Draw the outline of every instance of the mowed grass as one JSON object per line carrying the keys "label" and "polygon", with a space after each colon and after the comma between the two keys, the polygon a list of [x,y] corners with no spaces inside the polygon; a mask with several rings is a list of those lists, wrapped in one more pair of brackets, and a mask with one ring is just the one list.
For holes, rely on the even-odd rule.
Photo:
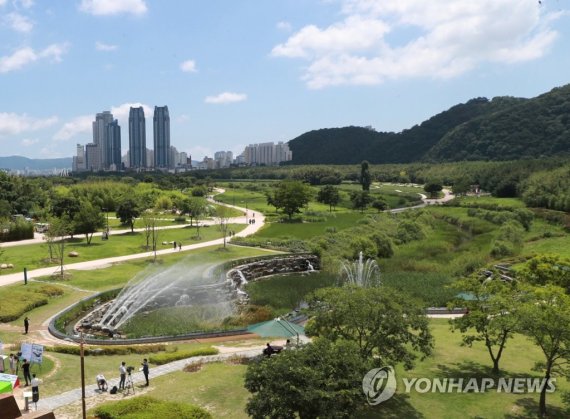
{"label": "mowed grass", "polygon": [[[411,418],[439,419],[474,418],[502,419],[509,418],[537,418],[538,394],[519,394],[499,393],[493,390],[482,393],[419,393],[412,389],[411,393],[405,394],[402,379],[421,378],[462,378],[466,380],[470,378],[529,377],[541,378],[540,374],[531,370],[535,362],[541,360],[540,350],[526,338],[520,335],[509,341],[501,362],[502,373],[497,377],[491,374],[491,365],[489,356],[484,345],[477,343],[471,348],[461,347],[461,334],[450,332],[448,321],[444,319],[430,319],[430,327],[435,339],[435,347],[432,356],[416,362],[415,368],[406,372],[400,365],[396,366],[398,388],[394,397],[374,407],[369,407],[363,418],[388,418],[392,419]],[[204,364],[199,371],[190,373],[181,371],[154,378],[150,369],[151,385],[144,393],[163,400],[188,402],[205,408],[215,417],[247,418],[244,410],[250,394],[243,388],[246,366],[227,363]],[[562,394],[570,389],[567,380],[557,377],[555,393],[546,395],[550,417],[559,418],[569,417],[570,413],[564,408],[561,398]],[[128,363],[140,361],[136,356],[127,359]],[[112,367],[121,357],[109,361]],[[110,368],[109,373],[114,380],[116,375]]]}
{"label": "mowed grass", "polygon": [[359,220],[363,218],[363,215],[357,212],[335,212],[323,214],[326,220],[319,222],[285,223],[276,222],[267,224],[266,226],[256,233],[255,237],[268,238],[284,238],[309,239],[316,236],[326,234],[328,228],[333,228],[339,231],[355,226]]}
{"label": "mowed grass", "polygon": [[[398,387],[394,398],[383,403],[375,408],[371,408],[368,417],[399,418],[403,417],[416,418],[446,418],[450,419],[463,418],[486,418],[490,419],[521,418],[538,418],[538,394],[523,394],[499,393],[495,390],[490,390],[484,393],[419,393],[412,390],[411,394],[404,394],[403,378],[465,378],[463,379],[490,377],[496,379],[500,377],[533,377],[542,378],[542,374],[532,371],[535,362],[543,360],[540,349],[523,336],[518,335],[508,343],[500,363],[501,371],[500,376],[494,376],[491,370],[492,364],[485,346],[481,343],[475,343],[472,348],[461,347],[461,334],[450,332],[447,319],[430,319],[430,327],[435,339],[435,349],[433,355],[423,361],[417,362],[415,368],[405,372],[400,366],[396,368]],[[570,417],[570,413],[564,409],[561,397],[570,387],[566,379],[557,376],[555,393],[547,395],[547,403],[552,417],[559,418]]]}
{"label": "mowed grass", "polygon": [[[66,239],[64,264],[80,262],[118,256],[147,252],[144,232],[129,232],[117,235],[111,235],[108,240],[103,240],[98,236],[93,237],[91,244],[87,244],[84,236],[76,236],[72,239]],[[4,249],[3,260],[14,264],[14,269],[9,273],[22,272],[24,267],[32,269],[58,265],[57,262],[48,263],[49,251],[47,244],[33,244],[22,246],[8,247]],[[158,230],[158,250],[166,249],[173,244],[162,244],[162,242],[180,242],[184,245],[194,244],[221,238],[222,234],[218,226],[214,225],[200,228],[200,238],[198,238],[196,227],[188,227]],[[229,224],[228,229],[238,232],[245,228],[245,224]],[[79,253],[79,257],[68,257],[70,251],[75,251]]]}

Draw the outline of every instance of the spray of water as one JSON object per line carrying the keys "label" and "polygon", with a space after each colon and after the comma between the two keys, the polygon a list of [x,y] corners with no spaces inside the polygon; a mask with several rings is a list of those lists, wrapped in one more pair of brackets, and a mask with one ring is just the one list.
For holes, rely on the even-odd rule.
{"label": "spray of water", "polygon": [[362,287],[372,287],[381,285],[379,268],[375,260],[371,259],[364,260],[362,250],[359,254],[359,259],[355,261],[343,261],[341,266],[340,273],[341,281],[346,284],[359,286]]}
{"label": "spray of water", "polygon": [[216,317],[225,317],[234,314],[235,306],[236,290],[225,280],[225,276],[215,273],[215,265],[205,265],[189,267],[187,263],[182,262],[166,269],[150,268],[130,280],[99,320],[99,327],[115,330],[119,328],[135,315],[140,312],[165,307],[190,306],[215,306],[216,310],[205,310],[205,312],[216,313]]}

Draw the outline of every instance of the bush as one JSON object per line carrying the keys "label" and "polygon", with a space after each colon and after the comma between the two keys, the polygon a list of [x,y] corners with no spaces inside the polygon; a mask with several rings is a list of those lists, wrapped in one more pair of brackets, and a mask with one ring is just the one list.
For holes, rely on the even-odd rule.
{"label": "bush", "polygon": [[[84,355],[116,355],[139,354],[157,353],[167,349],[165,344],[158,344],[156,345],[119,346],[92,347],[86,346],[84,350]],[[46,350],[50,352],[60,353],[76,355],[80,355],[80,348],[75,345],[57,345],[50,347],[46,347]]]}
{"label": "bush", "polygon": [[29,222],[18,220],[14,222],[9,222],[0,226],[0,242],[7,242],[23,240],[28,239],[33,239],[34,235],[34,231],[33,224]]}
{"label": "bush", "polygon": [[418,223],[411,221],[406,220],[401,222],[398,226],[397,231],[397,238],[400,243],[406,243],[417,240],[421,240],[426,236],[422,228]]}
{"label": "bush", "polygon": [[184,216],[178,216],[174,218],[174,222],[177,223],[185,223],[186,221],[186,217]]}
{"label": "bush", "polygon": [[170,353],[165,353],[154,355],[149,356],[149,362],[156,365],[161,365],[182,359],[184,359],[199,356],[217,355],[219,351],[216,349],[211,347],[207,348],[193,350],[189,351],[182,351]]}
{"label": "bush", "polygon": [[189,404],[184,403],[159,400],[146,396],[141,396],[112,403],[103,404],[95,409],[95,415],[100,419],[150,419],[161,418],[194,419],[209,419],[213,417],[205,410],[199,407]]}

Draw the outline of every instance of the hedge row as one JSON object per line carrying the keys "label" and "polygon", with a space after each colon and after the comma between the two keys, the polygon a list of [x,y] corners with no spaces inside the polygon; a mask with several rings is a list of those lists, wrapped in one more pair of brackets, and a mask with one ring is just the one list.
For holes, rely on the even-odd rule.
{"label": "hedge row", "polygon": [[215,355],[219,352],[217,349],[211,347],[209,348],[199,349],[188,351],[184,351],[168,353],[163,353],[155,355],[151,355],[149,358],[149,362],[155,365],[161,365],[182,359],[194,357],[198,356]]}
{"label": "hedge row", "polygon": [[189,404],[155,399],[148,396],[141,396],[112,403],[103,404],[95,409],[95,414],[98,419],[134,419],[157,418],[197,419],[210,419],[213,417],[205,409]]}
{"label": "hedge row", "polygon": [[[120,346],[91,347],[87,347],[83,350],[85,355],[117,355],[140,354],[154,353],[166,351],[166,344],[157,344],[155,345]],[[80,348],[76,345],[55,345],[57,346],[47,347],[46,350],[52,352],[76,355],[80,355]]]}
{"label": "hedge row", "polygon": [[60,287],[49,285],[36,286],[36,284],[18,287],[10,287],[0,290],[0,322],[8,322],[16,320],[29,311],[37,307],[48,304],[49,299],[63,294],[64,292]]}

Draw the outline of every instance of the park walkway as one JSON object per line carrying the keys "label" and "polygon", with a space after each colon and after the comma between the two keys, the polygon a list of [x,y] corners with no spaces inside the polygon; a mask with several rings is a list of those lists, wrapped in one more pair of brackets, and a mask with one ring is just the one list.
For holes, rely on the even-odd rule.
{"label": "park walkway", "polygon": [[[68,264],[64,265],[64,270],[88,270],[104,268],[116,263],[138,259],[154,257],[155,251],[150,251],[141,253],[126,255]],[[244,237],[253,234],[263,227],[266,218],[261,213],[257,212],[256,221],[254,225],[247,222],[247,216],[238,217],[229,219],[229,223],[242,224],[247,224],[246,228],[234,235],[238,237]],[[184,245],[181,250],[172,247],[156,251],[156,257],[173,253],[184,252],[206,247],[224,244],[224,238],[189,245]],[[29,279],[52,275],[60,270],[60,266],[53,266],[45,268],[41,268],[28,271],[27,275]],[[24,276],[22,272],[8,274],[0,276],[0,286],[3,286],[19,282],[23,282]],[[229,205],[226,206],[237,209],[246,213],[246,209]],[[179,228],[177,225],[170,228]]]}
{"label": "park walkway", "polygon": [[[176,361],[149,369],[149,380],[152,385],[152,380],[159,376],[182,370],[188,365],[215,362],[221,362],[236,357],[252,358],[261,354],[264,346],[255,347],[255,348],[207,356],[199,356]],[[54,410],[61,407],[81,400],[82,393],[81,388],[78,388],[53,396],[41,399],[37,404],[38,410]],[[96,383],[85,386],[85,391],[86,397],[97,397],[100,393]],[[135,372],[131,375],[135,386],[135,392],[140,391],[138,386],[145,382],[142,372]],[[108,379],[109,389],[120,382],[117,376],[116,378]],[[86,377],[86,382],[94,382],[96,377]],[[116,398],[123,398],[123,393],[117,393]]]}

